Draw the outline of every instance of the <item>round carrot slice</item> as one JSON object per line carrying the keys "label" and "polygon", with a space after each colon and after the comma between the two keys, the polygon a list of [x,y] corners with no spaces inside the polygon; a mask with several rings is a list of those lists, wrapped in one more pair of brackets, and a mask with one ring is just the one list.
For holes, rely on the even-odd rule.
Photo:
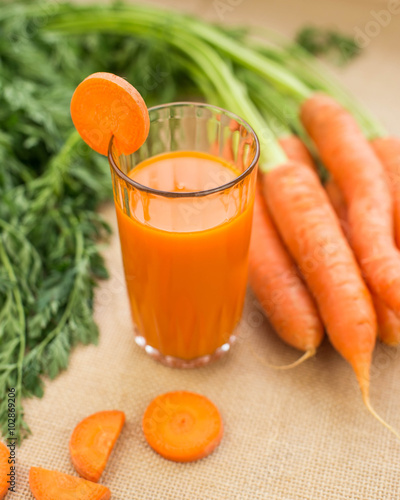
{"label": "round carrot slice", "polygon": [[149,130],[149,117],[146,105],[140,94],[132,85],[122,78],[113,74],[100,72],[90,75],[78,85],[72,97],[70,110],[73,122],[82,139],[93,149],[103,155],[107,155],[110,139],[114,135],[115,144],[120,152],[127,155],[136,151],[146,140]]}
{"label": "round carrot slice", "polygon": [[10,473],[10,465],[8,462],[10,454],[9,449],[4,444],[0,442],[0,500],[6,496],[8,489],[9,484],[8,483],[9,478],[8,474]]}
{"label": "round carrot slice", "polygon": [[125,414],[120,411],[102,411],[89,416],[83,420],[75,427],[70,440],[69,447],[71,459],[75,469],[79,475],[88,480],[96,482],[100,479],[112,450],[119,436],[125,421]]}
{"label": "round carrot slice", "polygon": [[188,462],[197,460],[207,456],[217,447],[223,437],[223,425],[221,416],[217,408],[210,400],[203,396],[195,393],[184,391],[177,391],[160,395],[151,402],[144,414],[142,425],[147,442],[153,449],[165,458],[178,462]]}
{"label": "round carrot slice", "polygon": [[93,483],[84,479],[76,477],[56,471],[47,470],[40,467],[31,467],[29,477],[29,483],[31,491],[36,500],[109,500],[111,497],[111,492],[107,487]]}

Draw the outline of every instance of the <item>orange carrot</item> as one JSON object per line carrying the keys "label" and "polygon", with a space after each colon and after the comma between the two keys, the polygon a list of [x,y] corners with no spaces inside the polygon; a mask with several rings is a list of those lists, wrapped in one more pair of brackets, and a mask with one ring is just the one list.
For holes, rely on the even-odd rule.
{"label": "orange carrot", "polygon": [[285,153],[289,159],[303,164],[309,166],[312,170],[316,171],[317,169],[314,161],[309,151],[303,142],[295,135],[287,135],[279,138],[279,143],[283,149]]}
{"label": "orange carrot", "polygon": [[[286,249],[271,219],[261,191],[261,186],[258,182],[255,195],[251,242],[249,254],[249,282],[265,314],[278,335],[288,344],[297,349],[305,351],[306,355],[290,365],[274,367],[282,369],[290,368],[297,365],[315,353],[323,338],[324,330],[314,301],[299,273],[293,260]],[[287,154],[309,163],[312,169],[313,161],[308,151],[300,140],[295,136],[287,136],[280,139],[280,143]],[[229,138],[224,149],[224,157],[229,161],[233,161],[233,152]]]}
{"label": "orange carrot", "polygon": [[393,206],[389,188],[383,167],[370,145],[363,135],[351,114],[328,96],[316,94],[303,104],[301,112],[302,121],[318,149],[324,163],[333,176],[344,196],[347,205],[350,236],[352,246],[371,290],[383,300],[389,308],[400,315],[400,253],[394,244],[393,215]]}
{"label": "orange carrot", "polygon": [[398,248],[400,248],[400,138],[394,137],[377,138],[371,142],[374,151],[380,160],[385,170],[388,179],[388,183],[391,189],[394,208],[394,220],[395,238]]}
{"label": "orange carrot", "polygon": [[[311,170],[317,172],[317,167],[312,156],[307,148],[300,138],[294,135],[287,135],[279,139],[279,142],[285,153],[289,159],[303,164],[309,166]],[[344,198],[340,190],[331,176],[324,186],[324,187],[332,206],[341,222],[346,220],[347,216],[347,210]]]}
{"label": "orange carrot", "polygon": [[377,315],[378,323],[378,335],[380,340],[386,344],[392,346],[400,346],[400,318],[384,304],[382,300],[378,297],[373,295],[372,298],[373,298],[375,310]]}
{"label": "orange carrot", "polygon": [[158,396],[150,404],[146,410],[143,419],[143,429],[147,442],[154,450],[165,458],[178,462],[189,462],[203,458],[212,453],[219,444],[223,435],[223,424],[219,411],[211,401],[202,395],[185,391],[175,391]]}
{"label": "orange carrot", "polygon": [[[308,149],[298,136],[294,135],[287,135],[279,138],[279,142],[285,153],[289,159],[303,164],[309,166],[311,170],[317,172],[317,168],[313,158]],[[330,179],[325,183],[324,187],[330,201],[339,219],[343,218],[345,219],[347,215],[346,212],[347,210],[343,196],[340,190],[332,178],[331,176]]]}
{"label": "orange carrot", "polygon": [[91,415],[83,420],[75,427],[70,440],[69,447],[71,459],[75,469],[79,475],[86,479],[94,482],[98,482],[106,466],[108,459],[115,444],[119,436],[125,421],[125,414],[120,411],[102,411]]}
{"label": "orange carrot", "polygon": [[9,484],[8,481],[9,481],[10,465],[8,462],[10,455],[10,451],[7,446],[0,442],[0,500],[4,499],[8,491]]}
{"label": "orange carrot", "polygon": [[71,116],[75,127],[85,142],[93,149],[103,155],[107,155],[110,139],[114,135],[115,144],[120,152],[124,154],[130,154],[137,150],[146,140],[149,130],[149,116],[144,100],[136,89],[121,77],[108,73],[96,73],[89,76],[78,85],[72,97],[71,104]]}
{"label": "orange carrot", "polygon": [[331,203],[331,204],[335,211],[337,216],[341,223],[343,229],[346,224],[345,223],[347,220],[347,209],[343,195],[335,181],[331,177],[325,184],[325,190]]}
{"label": "orange carrot", "polygon": [[[378,322],[378,335],[381,341],[389,345],[395,346],[400,344],[400,320],[393,311],[388,308],[377,295],[371,293]],[[340,191],[336,183],[331,179],[324,185],[332,205],[340,219],[341,224],[346,235],[347,221],[347,211],[342,193]]]}
{"label": "orange carrot", "polygon": [[256,189],[253,217],[252,233],[249,256],[249,279],[252,289],[269,320],[277,333],[283,340],[294,348],[314,354],[322,340],[324,330],[314,301],[299,273],[294,262],[284,245],[271,219],[259,185]]}
{"label": "orange carrot", "polygon": [[90,482],[86,480],[56,471],[52,471],[37,467],[31,467],[29,477],[29,482],[31,491],[36,500],[109,500],[111,497],[111,492],[107,487]]}
{"label": "orange carrot", "polygon": [[359,383],[365,403],[370,407],[369,398],[369,370],[376,337],[376,318],[369,292],[363,281],[352,252],[342,232],[337,218],[331,206],[317,175],[304,165],[290,161],[270,171],[264,178],[264,186],[267,202],[275,222],[288,248],[295,259],[307,283],[317,302],[320,313],[332,343],[338,351],[353,367]]}

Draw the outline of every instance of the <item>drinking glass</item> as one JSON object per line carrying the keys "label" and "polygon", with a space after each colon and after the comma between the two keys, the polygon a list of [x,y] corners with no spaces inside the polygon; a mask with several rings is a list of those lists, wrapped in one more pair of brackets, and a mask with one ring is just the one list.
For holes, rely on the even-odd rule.
{"label": "drinking glass", "polygon": [[[153,357],[169,366],[188,368],[203,365],[227,352],[235,338],[236,329],[241,317],[246,291],[249,247],[259,151],[259,142],[253,130],[243,119],[228,111],[206,104],[181,102],[149,108],[150,130],[147,140],[139,150],[130,155],[121,154],[112,137],[109,147],[109,159],[128,297],[136,333],[135,337],[137,344]],[[176,181],[178,188],[171,190],[160,190],[137,180],[137,174],[145,171],[143,167],[149,161],[153,163],[167,153],[173,156],[187,157]],[[208,176],[202,190],[179,189],[181,179],[183,187],[191,175],[189,158],[197,155]],[[221,166],[210,173],[208,161],[214,161]],[[161,164],[156,176],[163,176]]]}

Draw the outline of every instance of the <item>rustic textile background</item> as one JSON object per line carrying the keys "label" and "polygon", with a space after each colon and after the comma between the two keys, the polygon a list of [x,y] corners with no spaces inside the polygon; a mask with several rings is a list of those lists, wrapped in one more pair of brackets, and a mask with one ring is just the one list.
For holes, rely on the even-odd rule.
{"label": "rustic textile background", "polygon": [[[290,372],[280,372],[269,369],[264,362],[285,363],[295,360],[297,353],[283,345],[270,330],[249,293],[238,342],[227,356],[209,367],[191,371],[179,371],[164,367],[151,360],[135,345],[125,293],[113,205],[109,205],[102,210],[115,229],[111,245],[104,251],[113,278],[101,284],[96,296],[96,318],[101,330],[100,346],[80,347],[73,353],[69,369],[54,382],[48,382],[43,400],[33,399],[26,402],[26,416],[34,434],[18,450],[18,493],[9,498],[31,499],[27,482],[29,467],[33,465],[74,473],[68,455],[68,440],[75,424],[90,413],[100,410],[117,408],[126,412],[127,422],[101,482],[111,488],[115,500],[199,499],[228,500],[394,500],[400,498],[400,480],[398,472],[400,443],[371,417],[363,406],[351,369],[333,350],[328,342],[324,343],[315,359]],[[158,394],[175,389],[193,390],[208,396],[222,411],[226,432],[222,444],[211,457],[192,464],[176,464],[160,458],[146,444],[140,429],[141,417],[148,403]],[[225,22],[269,26],[289,35],[305,23],[336,26],[351,34],[358,28],[365,33],[376,12],[387,8],[388,2],[367,0],[272,1],[254,0],[171,0],[167,4],[198,13],[206,18]],[[398,96],[400,80],[400,12],[367,41],[367,53],[340,74],[340,79],[378,115],[391,133],[400,134],[400,100]],[[400,430],[400,352],[380,346],[376,352],[372,377],[372,401],[379,413]]]}

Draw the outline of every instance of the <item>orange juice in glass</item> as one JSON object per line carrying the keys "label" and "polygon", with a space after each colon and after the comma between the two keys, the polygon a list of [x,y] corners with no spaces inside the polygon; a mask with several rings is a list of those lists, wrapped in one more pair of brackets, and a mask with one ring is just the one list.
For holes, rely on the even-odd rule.
{"label": "orange juice in glass", "polygon": [[235,335],[235,329],[241,317],[246,290],[248,257],[259,145],[256,135],[247,123],[232,113],[206,104],[177,103],[149,108],[150,131],[147,141],[137,152],[128,156],[119,153],[112,139],[108,150],[125,275],[132,317],[137,331],[136,342],[152,356],[169,366],[192,367],[203,365],[227,351]]}

